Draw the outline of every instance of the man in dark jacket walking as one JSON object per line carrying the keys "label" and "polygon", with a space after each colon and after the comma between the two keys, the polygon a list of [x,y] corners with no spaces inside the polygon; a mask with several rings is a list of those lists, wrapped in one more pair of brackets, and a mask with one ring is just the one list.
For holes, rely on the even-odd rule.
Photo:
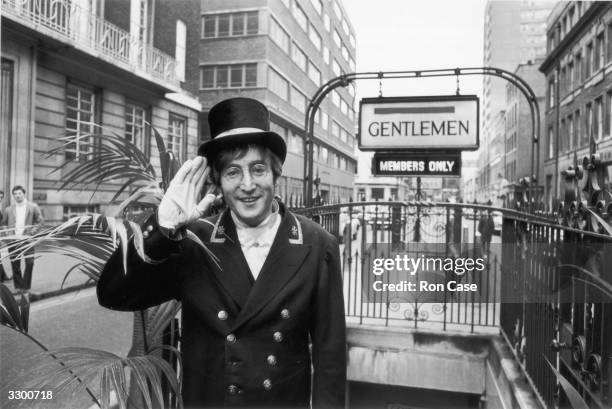
{"label": "man in dark jacket walking", "polygon": [[487,257],[489,253],[491,240],[494,230],[494,221],[491,212],[487,210],[487,214],[482,216],[479,222],[478,226],[478,230],[480,234],[481,238],[481,243],[483,255]]}
{"label": "man in dark jacket walking", "polygon": [[[121,310],[139,310],[174,298],[182,301],[183,325],[181,339],[184,371],[183,397],[186,408],[237,406],[242,407],[291,407],[344,408],[346,373],[346,346],[344,308],[338,244],[334,237],[312,221],[292,213],[274,199],[274,185],[281,172],[287,149],[283,138],[269,130],[269,114],[265,106],[254,100],[237,98],[221,102],[210,110],[209,119],[212,138],[199,149],[202,156],[186,162],[173,179],[154,217],[144,223],[142,242],[132,241],[127,256],[127,271],[123,272],[123,258],[119,249],[104,268],[98,286],[98,299],[103,306]],[[215,197],[209,194],[197,202],[210,170],[214,183],[221,191],[228,208],[217,216],[201,219]]]}

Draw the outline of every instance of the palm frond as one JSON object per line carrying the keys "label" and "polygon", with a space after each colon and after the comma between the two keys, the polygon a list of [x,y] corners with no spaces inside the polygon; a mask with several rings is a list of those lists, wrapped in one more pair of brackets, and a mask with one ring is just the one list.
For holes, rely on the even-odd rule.
{"label": "palm frond", "polygon": [[97,130],[97,132],[85,134],[71,134],[59,138],[63,143],[47,153],[47,157],[65,153],[67,149],[72,149],[77,142],[86,143],[96,146],[95,152],[84,156],[86,160],[68,159],[61,165],[53,169],[51,173],[70,168],[67,166],[73,163],[74,167],[62,175],[62,183],[58,190],[95,185],[94,192],[102,183],[119,182],[123,183],[111,201],[114,201],[124,191],[129,188],[140,185],[157,185],[157,176],[155,170],[148,157],[133,143],[124,137],[106,129],[99,125],[91,123]]}
{"label": "palm frond", "polygon": [[26,295],[21,294],[21,302],[18,304],[15,298],[8,287],[4,284],[0,284],[0,298],[1,302],[0,307],[0,324],[14,328],[21,332],[28,333],[29,307],[29,301]]}
{"label": "palm frond", "polygon": [[168,326],[173,318],[177,315],[181,308],[181,303],[175,300],[171,300],[158,306],[152,307],[147,309],[146,335],[147,341],[147,345],[153,345],[153,340],[157,339]]}
{"label": "palm frond", "polygon": [[545,355],[543,355],[544,359],[551,369],[555,375],[558,381],[566,395],[573,409],[589,409],[589,405],[585,401],[583,397],[580,394],[572,385],[552,364]]}
{"label": "palm frond", "polygon": [[[139,391],[143,396],[147,409],[152,409],[158,405],[163,405],[162,379],[166,379],[172,391],[178,398],[177,407],[182,407],[180,385],[177,374],[168,363],[153,355],[148,355],[133,357],[122,357],[106,351],[84,348],[62,348],[34,355],[25,366],[29,368],[10,383],[21,389],[48,390],[53,392],[54,396],[73,396],[91,386],[99,381],[99,401],[102,409],[110,409],[110,395],[115,392],[120,408],[127,407],[129,387],[127,382],[126,371],[130,372],[132,381],[137,385]],[[44,359],[50,356],[56,358],[52,360]],[[62,365],[58,364],[57,360],[61,361]]]}

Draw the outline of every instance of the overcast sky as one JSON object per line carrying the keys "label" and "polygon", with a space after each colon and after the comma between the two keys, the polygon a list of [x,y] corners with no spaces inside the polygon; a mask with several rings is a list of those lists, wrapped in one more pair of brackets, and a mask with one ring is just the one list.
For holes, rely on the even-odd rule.
{"label": "overcast sky", "polygon": [[[344,0],[343,4],[356,31],[357,51],[357,72],[372,71],[412,70],[463,67],[481,67],[483,62],[484,7],[487,1],[481,0]],[[454,94],[456,89],[456,79],[452,77],[431,79],[399,79],[383,81],[383,96],[406,95],[433,95]],[[482,87],[482,76],[460,77],[460,87],[463,94],[474,93],[480,95]],[[378,80],[357,81],[357,98],[378,96]]]}

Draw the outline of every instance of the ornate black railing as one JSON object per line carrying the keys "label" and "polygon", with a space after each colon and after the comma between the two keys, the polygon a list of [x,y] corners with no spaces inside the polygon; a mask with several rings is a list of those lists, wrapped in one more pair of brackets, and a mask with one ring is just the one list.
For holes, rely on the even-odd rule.
{"label": "ornate black railing", "polygon": [[[328,205],[305,209],[295,209],[320,223],[340,240],[344,284],[345,308],[348,322],[394,325],[408,325],[418,327],[492,332],[499,324],[499,301],[500,259],[499,244],[485,255],[477,231],[480,216],[492,208],[486,206],[443,203],[434,204],[426,202],[360,202],[346,204]],[[413,275],[395,269],[391,272],[378,275],[374,273],[375,259],[395,259],[398,255],[416,259],[420,257],[450,259],[483,257],[485,269],[476,273],[457,276],[452,273],[430,269],[417,272]],[[385,285],[394,284],[404,281],[418,283],[423,280],[445,288],[428,294],[422,291],[376,291]],[[476,284],[479,290],[474,292],[458,292],[448,288],[450,280],[462,285]]]}
{"label": "ornate black railing", "polygon": [[[530,213],[487,206],[455,203],[399,202],[362,202],[295,210],[314,219],[342,241],[341,246],[347,322],[387,325],[404,325],[416,328],[466,330],[477,332],[501,330],[544,407],[567,406],[567,400],[546,360],[571,382],[592,408],[610,408],[612,360],[612,244],[612,236],[606,234],[610,213],[609,205],[594,200],[581,205],[571,204],[560,218],[546,212]],[[486,269],[479,274],[466,274],[457,281],[466,284],[478,284],[479,291],[470,293],[456,293],[445,291],[432,298],[420,296],[395,297],[389,292],[371,292],[373,283],[378,279],[373,273],[374,259],[391,258],[404,253],[410,257],[431,256],[454,258],[486,257]],[[483,248],[478,227],[480,221],[489,211],[494,215],[496,233],[488,250]],[[437,278],[437,283],[447,283],[453,276],[432,274],[428,271],[412,280]],[[386,285],[407,277],[400,274],[382,274],[379,279]],[[606,197],[602,190],[597,198]]]}

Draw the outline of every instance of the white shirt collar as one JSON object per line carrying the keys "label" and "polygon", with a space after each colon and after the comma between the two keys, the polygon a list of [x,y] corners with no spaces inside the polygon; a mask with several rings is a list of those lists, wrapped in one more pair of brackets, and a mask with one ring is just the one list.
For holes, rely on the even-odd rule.
{"label": "white shirt collar", "polygon": [[242,247],[261,246],[271,246],[279,226],[280,222],[279,206],[277,202],[273,200],[272,207],[272,211],[259,225],[252,227],[247,225],[238,218],[233,211],[229,211],[234,222],[239,241]]}

